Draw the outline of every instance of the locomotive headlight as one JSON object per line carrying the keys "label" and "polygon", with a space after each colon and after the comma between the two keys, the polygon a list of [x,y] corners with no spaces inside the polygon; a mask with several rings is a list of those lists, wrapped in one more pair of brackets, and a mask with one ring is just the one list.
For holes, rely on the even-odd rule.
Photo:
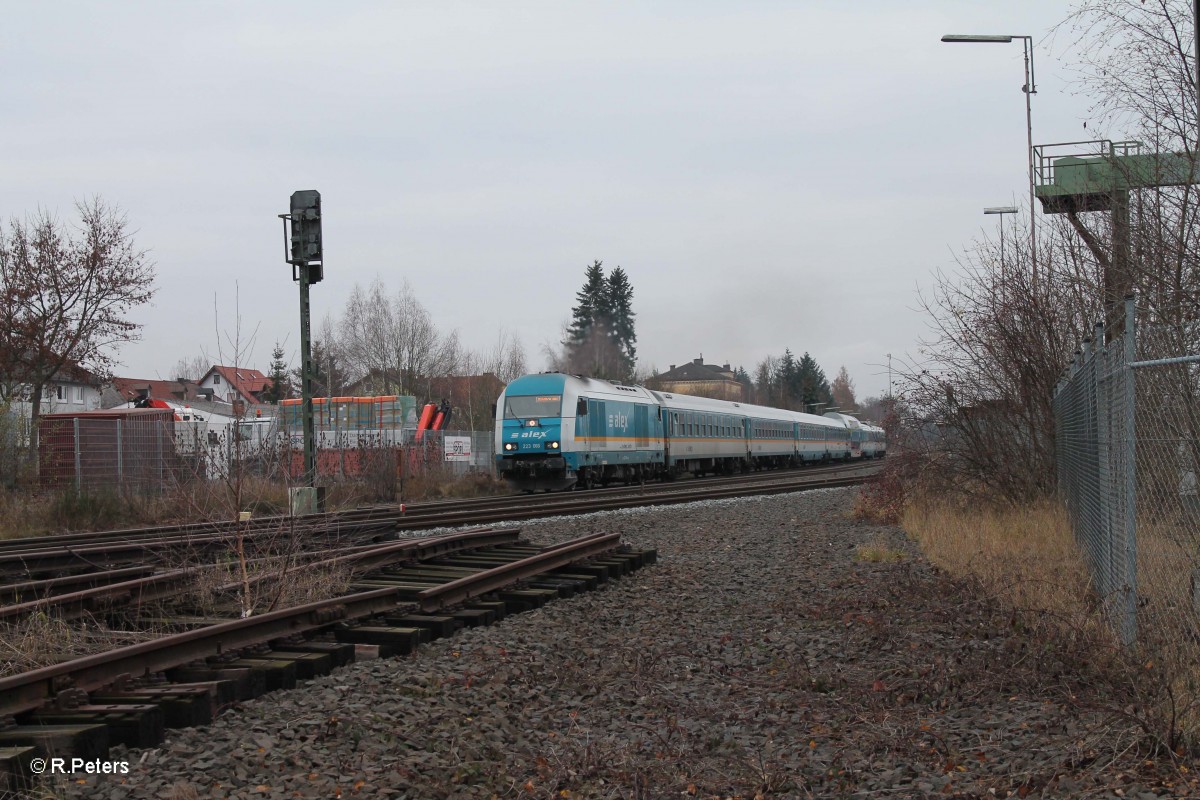
{"label": "locomotive headlight", "polygon": [[547,449],[555,450],[559,449],[560,445],[558,441],[551,441],[546,444]]}
{"label": "locomotive headlight", "polygon": [[517,444],[513,442],[506,442],[503,447],[505,451],[512,451],[517,449]]}
{"label": "locomotive headlight", "polygon": [[529,419],[526,424],[529,427],[538,427],[540,422],[536,419]]}

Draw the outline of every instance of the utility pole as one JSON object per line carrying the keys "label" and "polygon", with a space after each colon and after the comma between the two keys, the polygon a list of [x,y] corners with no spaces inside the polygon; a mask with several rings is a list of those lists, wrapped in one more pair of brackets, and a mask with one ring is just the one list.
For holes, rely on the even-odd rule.
{"label": "utility pole", "polygon": [[[285,221],[285,238],[289,246],[287,261],[293,266],[293,281],[300,283],[301,366],[302,421],[304,464],[303,486],[307,500],[293,502],[293,514],[300,508],[307,514],[323,510],[320,494],[316,489],[316,451],[312,396],[313,367],[311,350],[310,297],[310,285],[323,280],[323,263],[320,194],[317,190],[302,190],[291,194],[289,214],[279,216]],[[289,221],[291,228],[289,237],[286,229]]]}

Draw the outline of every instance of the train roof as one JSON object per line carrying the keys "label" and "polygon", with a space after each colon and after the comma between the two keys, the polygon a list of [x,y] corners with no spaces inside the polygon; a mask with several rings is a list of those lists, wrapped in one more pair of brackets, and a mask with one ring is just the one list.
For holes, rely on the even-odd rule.
{"label": "train roof", "polygon": [[671,392],[650,391],[661,400],[663,405],[668,408],[726,414],[764,419],[781,420],[832,427],[845,427],[830,420],[811,414],[740,402],[720,400]]}
{"label": "train roof", "polygon": [[607,399],[639,400],[658,403],[650,391],[640,386],[629,385],[603,379],[578,376],[561,373],[541,373],[519,377],[508,384],[504,389],[505,396],[586,393],[593,397]]}

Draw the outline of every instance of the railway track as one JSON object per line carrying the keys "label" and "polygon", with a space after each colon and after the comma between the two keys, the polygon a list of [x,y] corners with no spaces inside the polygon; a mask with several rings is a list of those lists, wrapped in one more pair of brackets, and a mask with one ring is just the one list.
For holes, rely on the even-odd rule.
{"label": "railway track", "polygon": [[269,541],[282,537],[303,541],[306,548],[377,542],[393,538],[400,532],[538,518],[636,506],[792,491],[860,482],[879,468],[877,464],[860,462],[799,470],[766,472],[738,476],[554,494],[517,495],[415,504],[407,507],[384,506],[296,518],[275,516],[240,522],[217,522],[0,540],[0,601],[4,596],[4,583],[27,582],[44,578],[61,578],[64,572],[97,572],[164,562],[182,550],[193,559],[228,548],[231,537],[240,536],[247,541]]}
{"label": "railway track", "polygon": [[[207,556],[229,546],[230,527],[210,524],[62,536],[0,543],[0,567],[9,569],[9,582],[0,585],[0,624],[40,611],[62,618],[143,611],[174,630],[169,635],[0,679],[0,789],[28,782],[28,762],[41,754],[99,758],[112,742],[148,747],[162,738],[164,726],[203,724],[232,703],[342,665],[366,649],[386,655],[408,653],[422,641],[589,588],[654,560],[655,554],[621,547],[617,534],[594,535],[546,548],[519,541],[519,528],[485,529],[397,539],[402,531],[559,516],[603,510],[788,492],[861,483],[875,471],[874,465],[853,465],[553,495],[516,496],[427,504],[403,510],[388,507],[301,518],[298,525],[279,517],[254,521],[240,530],[247,542],[286,525],[306,547],[292,554],[295,570],[341,570],[350,579],[350,591],[338,597],[238,619],[235,595],[249,585],[239,580],[213,589],[220,609],[190,616],[161,609],[195,578],[196,568],[165,568],[172,552]],[[250,584],[273,579],[269,568],[247,578]]]}
{"label": "railway track", "polygon": [[[48,578],[11,580],[0,584],[0,623],[34,611],[51,611],[65,618],[101,613],[118,606],[138,606],[175,596],[220,557],[227,556],[232,543],[229,533],[219,534],[210,526],[187,526],[184,535],[172,528],[169,535],[179,537],[165,541],[159,529],[97,533],[100,542],[81,546],[81,534],[66,534],[67,542],[34,548],[24,540],[0,553],[0,567],[7,565],[12,576],[54,575]],[[324,528],[310,521],[300,528],[283,528],[288,535],[270,543],[285,553],[251,560],[251,569],[279,570],[281,562],[301,569],[354,547],[368,551],[380,541],[394,541],[400,531],[528,519],[605,510],[849,485],[859,482],[874,471],[871,466],[855,464],[800,472],[774,472],[734,479],[691,482],[582,493],[491,498],[449,503],[432,503],[416,509],[412,517],[368,509],[360,528],[353,528],[343,515],[322,515]],[[85,570],[66,575],[57,574],[63,570]],[[284,524],[287,518],[271,518],[272,522]],[[260,524],[259,535],[271,529]]]}
{"label": "railway track", "polygon": [[547,547],[520,541],[518,528],[461,532],[352,550],[325,560],[351,568],[354,578],[346,595],[241,619],[190,619],[180,623],[184,630],[159,638],[0,679],[0,790],[28,785],[32,760],[51,756],[93,759],[105,757],[111,744],[145,747],[159,743],[165,728],[206,724],[224,708],[270,690],[292,688],[298,679],[324,674],[366,652],[378,656],[407,654],[424,641],[498,619],[596,586],[655,560],[654,551],[635,551],[621,545],[618,534],[594,534]]}

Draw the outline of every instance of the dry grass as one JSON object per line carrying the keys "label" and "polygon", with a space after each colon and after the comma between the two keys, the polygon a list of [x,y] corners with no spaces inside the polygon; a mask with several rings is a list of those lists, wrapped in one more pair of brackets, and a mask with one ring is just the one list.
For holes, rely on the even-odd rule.
{"label": "dry grass", "polygon": [[202,615],[227,615],[233,610],[247,607],[257,614],[288,608],[330,598],[346,593],[352,578],[351,568],[344,564],[310,566],[282,556],[276,559],[261,559],[251,563],[248,572],[249,602],[242,604],[246,585],[241,580],[237,563],[232,560],[195,569],[195,578],[179,598],[182,605]]}
{"label": "dry grass", "polygon": [[1087,568],[1073,538],[1065,511],[1053,500],[1047,499],[1022,508],[957,507],[949,504],[926,502],[909,504],[903,512],[901,524],[932,562],[953,576],[977,580],[988,593],[1017,609],[1055,614],[1065,619],[1078,620],[1095,615]]}
{"label": "dry grass", "polygon": [[38,612],[13,623],[0,624],[0,676],[12,675],[95,653],[106,652],[115,648],[155,638],[158,632],[113,630],[94,620],[87,619],[68,622],[56,617]]}
{"label": "dry grass", "polygon": [[469,473],[457,476],[444,470],[428,469],[419,474],[413,475],[406,479],[403,486],[404,501],[411,502],[426,500],[490,496],[511,493],[512,489],[503,481],[484,473]]}
{"label": "dry grass", "polygon": [[1153,525],[1139,526],[1139,625],[1137,650],[1126,650],[1119,645],[1110,614],[1115,598],[1097,598],[1092,590],[1088,566],[1074,539],[1066,513],[1060,503],[1048,498],[1024,508],[957,507],[936,503],[913,503],[906,508],[901,522],[932,562],[955,577],[974,581],[1005,608],[1014,610],[1035,639],[1058,643],[1064,657],[1081,673],[1088,672],[1120,686],[1122,695],[1131,700],[1112,712],[1136,720],[1151,742],[1170,752],[1183,753],[1182,747],[1200,747],[1200,643],[1195,615],[1191,611],[1190,565],[1200,560],[1191,537]]}
{"label": "dry grass", "polygon": [[[288,485],[282,481],[247,475],[238,483],[219,480],[199,480],[180,485],[155,496],[111,492],[79,493],[48,493],[25,490],[0,491],[0,539],[27,537],[73,531],[99,530],[192,522],[199,520],[233,520],[239,511],[250,511],[256,517],[288,514]],[[508,494],[512,490],[503,482],[481,472],[455,476],[448,471],[431,468],[408,478],[391,497],[379,497],[364,483],[348,481],[331,484],[327,489],[327,509],[333,511],[350,509],[373,503],[416,502],[433,499],[462,498]]]}

